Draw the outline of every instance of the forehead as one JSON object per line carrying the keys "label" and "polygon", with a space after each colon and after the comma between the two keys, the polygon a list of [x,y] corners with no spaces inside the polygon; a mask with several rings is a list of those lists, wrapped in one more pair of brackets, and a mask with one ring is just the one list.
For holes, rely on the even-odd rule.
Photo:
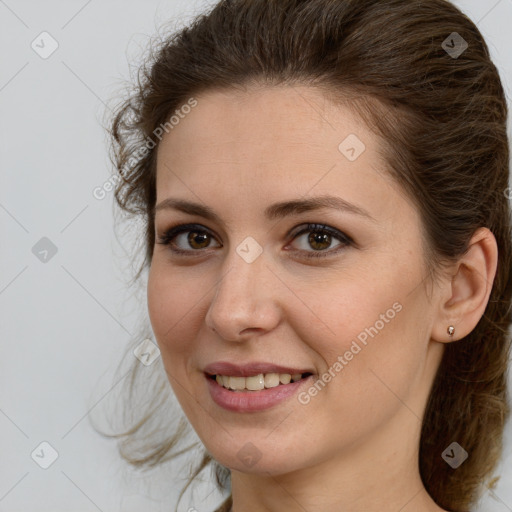
{"label": "forehead", "polygon": [[[182,115],[179,124],[171,130],[177,146],[183,138],[192,143],[191,137],[198,144],[208,145],[208,149],[213,150],[215,146],[246,142],[252,145],[264,145],[268,143],[275,147],[283,143],[297,143],[326,148],[330,143],[336,149],[340,141],[338,132],[349,129],[358,133],[362,137],[368,138],[366,126],[352,110],[349,104],[335,104],[319,91],[311,87],[286,85],[288,86],[253,87],[246,90],[232,89],[212,90],[195,97],[197,104],[188,114]],[[164,136],[164,140],[172,138]],[[332,135],[326,139],[327,134]]]}
{"label": "forehead", "polygon": [[170,195],[225,208],[231,204],[239,213],[257,202],[259,213],[264,209],[259,206],[298,197],[336,194],[353,203],[366,204],[370,215],[394,201],[398,192],[385,169],[385,164],[380,154],[379,140],[348,105],[333,104],[318,90],[302,86],[282,86],[278,87],[262,87],[246,90],[213,90],[195,97],[197,103],[161,141],[157,156],[157,203]]}
{"label": "forehead", "polygon": [[318,90],[302,86],[281,86],[277,87],[258,87],[243,91],[231,89],[209,91],[195,98],[197,104],[165,135],[158,149],[157,166],[159,170],[166,166],[176,168],[193,167],[207,170],[225,168],[236,165],[253,174],[264,168],[274,169],[274,178],[279,178],[278,172],[293,166],[298,179],[302,178],[307,167],[315,166],[318,173],[327,172],[332,165],[339,163],[344,164],[347,169],[361,167],[355,161],[360,155],[367,165],[377,164],[376,169],[384,169],[384,163],[378,153],[378,139],[348,106],[337,105],[326,99]]}

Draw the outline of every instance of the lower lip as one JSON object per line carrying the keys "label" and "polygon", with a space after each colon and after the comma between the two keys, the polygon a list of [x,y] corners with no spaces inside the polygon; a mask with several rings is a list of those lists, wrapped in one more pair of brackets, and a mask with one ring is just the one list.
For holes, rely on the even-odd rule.
{"label": "lower lip", "polygon": [[205,376],[207,380],[211,397],[216,404],[228,410],[236,412],[254,412],[268,409],[282,402],[293,395],[303,386],[308,385],[314,376],[311,375],[298,381],[289,383],[285,385],[281,384],[273,388],[270,388],[259,391],[231,391],[218,384],[215,379]]}

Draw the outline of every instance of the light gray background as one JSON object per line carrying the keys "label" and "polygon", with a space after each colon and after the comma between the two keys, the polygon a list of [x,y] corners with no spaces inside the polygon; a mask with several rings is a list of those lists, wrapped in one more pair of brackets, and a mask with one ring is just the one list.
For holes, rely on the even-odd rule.
{"label": "light gray background", "polygon": [[[0,331],[2,339],[0,383],[0,511],[16,512],[103,511],[172,511],[182,483],[164,471],[139,476],[118,459],[114,442],[99,437],[89,424],[87,413],[98,408],[112,386],[113,372],[136,327],[138,311],[147,312],[143,294],[135,298],[125,285],[131,262],[113,235],[112,194],[99,201],[91,193],[108,179],[111,171],[102,123],[105,111],[129,74],[129,63],[134,64],[159,26],[173,17],[180,25],[210,2],[175,0],[46,1],[0,0],[0,138],[1,142],[0,225]],[[510,99],[512,79],[512,0],[460,0],[455,3],[475,21],[486,38]],[[500,481],[495,492],[487,495],[478,512],[512,512],[512,425],[508,426]],[[206,481],[194,497],[182,501],[180,511],[193,505],[199,512],[209,512],[221,498]],[[43,30],[49,32],[60,46],[51,56],[44,60],[30,46]],[[35,463],[30,454],[45,440],[58,452],[58,459],[46,470]],[[58,252],[45,263],[36,258],[31,249],[43,236],[51,239]]]}

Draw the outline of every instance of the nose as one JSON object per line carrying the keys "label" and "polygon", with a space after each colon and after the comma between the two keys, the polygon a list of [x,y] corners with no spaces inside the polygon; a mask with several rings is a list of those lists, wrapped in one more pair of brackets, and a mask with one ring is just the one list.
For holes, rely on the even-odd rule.
{"label": "nose", "polygon": [[224,339],[231,341],[242,341],[257,334],[263,334],[275,328],[279,323],[281,316],[278,295],[283,286],[268,266],[263,252],[252,264],[247,262],[234,251],[226,260],[221,279],[216,286],[215,293],[205,318],[206,325]]}

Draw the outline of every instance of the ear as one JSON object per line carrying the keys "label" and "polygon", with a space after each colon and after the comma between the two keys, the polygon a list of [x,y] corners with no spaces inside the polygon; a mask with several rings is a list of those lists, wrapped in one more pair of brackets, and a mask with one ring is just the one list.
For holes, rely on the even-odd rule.
{"label": "ear", "polygon": [[[492,232],[487,228],[479,228],[472,237],[467,251],[454,266],[441,291],[438,308],[438,313],[433,326],[431,337],[436,341],[444,343],[459,340],[466,336],[475,328],[485,311],[492,288],[497,269],[498,253],[497,242]],[[450,325],[456,329],[451,337],[448,333],[447,329]]]}

